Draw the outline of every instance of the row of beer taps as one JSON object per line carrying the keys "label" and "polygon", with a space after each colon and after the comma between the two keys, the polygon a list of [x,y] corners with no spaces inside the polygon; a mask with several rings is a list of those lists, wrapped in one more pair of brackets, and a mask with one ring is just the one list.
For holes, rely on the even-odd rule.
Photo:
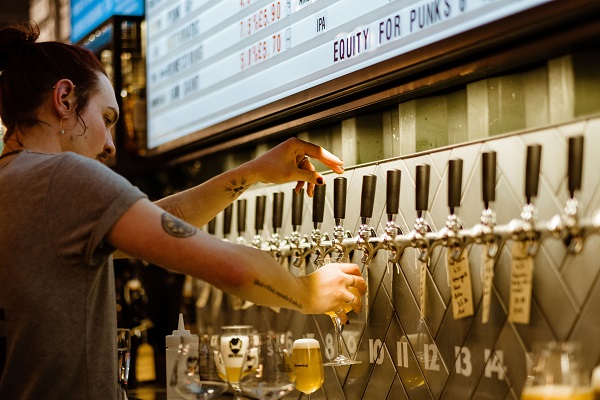
{"label": "row of beer taps", "polygon": [[[462,190],[463,160],[451,158],[448,165],[448,201],[449,213],[444,227],[435,233],[425,219],[429,201],[430,166],[426,164],[416,166],[415,201],[417,216],[412,230],[404,233],[395,221],[400,209],[400,193],[401,171],[396,169],[388,170],[386,178],[386,208],[387,220],[384,231],[380,236],[369,224],[373,211],[377,176],[372,174],[363,175],[360,210],[360,228],[355,236],[343,226],[346,210],[347,179],[341,176],[334,179],[333,215],[335,224],[331,237],[320,230],[324,218],[326,185],[316,186],[312,206],[312,218],[313,228],[309,236],[299,233],[302,220],[304,192],[292,193],[291,235],[281,238],[284,192],[273,193],[273,228],[271,237],[266,239],[262,236],[267,196],[259,195],[256,199],[255,234],[250,244],[245,242],[247,200],[237,199],[237,222],[239,235],[235,242],[251,245],[268,252],[277,259],[291,256],[293,265],[299,267],[310,255],[314,255],[314,263],[319,264],[327,257],[344,257],[354,250],[362,251],[362,263],[367,266],[379,250],[386,250],[389,254],[388,262],[397,265],[406,248],[416,248],[419,261],[426,262],[434,249],[439,246],[447,248],[455,259],[461,257],[465,249],[472,244],[485,245],[488,258],[494,258],[507,240],[519,241],[527,245],[527,254],[532,257],[537,253],[541,241],[548,237],[560,238],[564,243],[569,253],[574,254],[581,252],[587,235],[600,232],[600,210],[593,218],[579,219],[577,195],[581,188],[583,159],[583,136],[575,136],[568,139],[568,185],[569,197],[562,213],[543,224],[536,220],[537,212],[534,202],[538,192],[542,146],[535,143],[527,147],[525,174],[525,203],[519,217],[504,225],[497,224],[496,215],[492,207],[496,194],[496,153],[492,151],[484,152],[481,159],[483,209],[479,223],[470,228],[464,228],[455,211],[460,206]],[[230,240],[233,204],[223,211],[223,235],[225,240]],[[209,233],[215,234],[215,219],[208,226]]]}

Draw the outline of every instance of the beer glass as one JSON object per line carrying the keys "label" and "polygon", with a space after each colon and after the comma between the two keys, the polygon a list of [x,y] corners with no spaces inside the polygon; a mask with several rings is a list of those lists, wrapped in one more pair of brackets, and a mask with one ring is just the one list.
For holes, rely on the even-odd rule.
{"label": "beer glass", "polygon": [[239,385],[244,392],[254,397],[262,400],[271,399],[279,399],[292,391],[295,385],[295,374],[289,359],[289,353],[285,347],[286,339],[285,334],[270,332],[250,336],[250,343],[243,361]]}
{"label": "beer glass", "polygon": [[[325,313],[331,317],[334,326],[337,343],[336,351],[337,351],[332,360],[324,364],[326,366],[341,366],[361,363],[361,361],[353,360],[343,354],[343,343],[342,330],[343,326],[339,317],[335,312],[331,311]],[[316,267],[319,268],[328,263],[348,263],[349,259],[346,257],[329,257],[331,258],[326,258]],[[345,303],[343,310],[346,314],[347,313],[353,310],[350,303]],[[359,299],[360,295],[355,287],[349,287],[348,289]]]}
{"label": "beer glass", "polygon": [[579,344],[571,342],[551,342],[535,345],[533,355],[532,366],[521,395],[521,400],[593,400],[593,392],[590,386],[589,374],[583,370],[581,362],[581,349]]}
{"label": "beer glass", "polygon": [[293,342],[292,359],[296,376],[296,389],[301,392],[307,395],[307,399],[311,400],[311,394],[320,388],[324,381],[324,372],[321,351],[319,342],[315,339],[309,338],[302,338]]}
{"label": "beer glass", "polygon": [[254,328],[249,325],[236,325],[232,326],[225,326],[221,328],[221,333],[219,341],[220,350],[227,373],[227,380],[234,390],[235,394],[235,399],[242,399],[242,393],[239,382],[243,361],[249,346],[250,339],[254,332]]}

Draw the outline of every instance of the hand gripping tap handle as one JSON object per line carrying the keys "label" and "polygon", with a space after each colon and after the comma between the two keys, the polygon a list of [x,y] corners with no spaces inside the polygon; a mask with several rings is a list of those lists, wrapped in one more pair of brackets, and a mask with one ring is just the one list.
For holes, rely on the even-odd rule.
{"label": "hand gripping tap handle", "polygon": [[343,221],[345,217],[346,209],[347,180],[345,177],[338,177],[334,179],[334,206],[333,212],[336,225],[341,225],[341,221]]}
{"label": "hand gripping tap handle", "polygon": [[374,205],[376,186],[376,182],[377,178],[375,174],[363,175],[362,185],[361,200],[361,206],[360,215],[363,220],[363,223],[366,224],[368,219],[372,217]]}
{"label": "hand gripping tap handle", "polygon": [[298,194],[294,189],[292,192],[292,210],[291,221],[294,231],[297,231],[299,226],[301,226],[302,222],[303,211],[304,189],[301,189]]}
{"label": "hand gripping tap handle", "polygon": [[575,192],[581,189],[583,161],[583,151],[584,137],[582,136],[569,137],[568,156],[568,186],[571,199],[575,197]]}
{"label": "hand gripping tap handle", "polygon": [[319,225],[323,222],[324,218],[325,203],[326,185],[324,184],[315,186],[314,194],[313,199],[313,212],[312,221],[315,229],[319,229]]}
{"label": "hand gripping tap handle", "polygon": [[283,205],[284,205],[284,192],[275,192],[273,195],[272,221],[273,233],[277,233],[280,228],[282,228]]}
{"label": "hand gripping tap handle", "polygon": [[482,196],[484,204],[485,209],[488,209],[490,203],[495,201],[496,168],[496,152],[491,151],[489,152],[484,152],[482,155]]}
{"label": "hand gripping tap handle", "polygon": [[450,210],[450,214],[454,214],[456,208],[460,207],[462,186],[463,163],[463,159],[450,159],[448,166],[448,206]]}
{"label": "hand gripping tap handle", "polygon": [[399,214],[399,204],[401,176],[401,171],[396,169],[387,170],[386,200],[386,212],[388,216],[388,220],[393,220],[393,216]]}
{"label": "hand gripping tap handle", "polygon": [[247,200],[245,199],[238,199],[237,202],[237,225],[238,233],[241,237],[242,236],[246,229],[246,220]]}
{"label": "hand gripping tap handle", "polygon": [[258,234],[263,230],[264,226],[265,213],[266,203],[266,195],[260,195],[256,197],[255,221],[255,232]]}
{"label": "hand gripping tap handle", "polygon": [[416,195],[415,202],[417,214],[418,218],[421,218],[423,211],[428,211],[428,202],[430,179],[430,166],[427,164],[423,164],[416,167]]}
{"label": "hand gripping tap handle", "polygon": [[223,237],[225,238],[229,236],[231,232],[232,217],[233,211],[233,203],[232,203],[226,207],[223,212]]}
{"label": "hand gripping tap handle", "polygon": [[538,191],[542,147],[538,144],[532,144],[527,147],[526,160],[526,168],[525,172],[526,176],[525,183],[525,195],[527,204],[531,204],[531,199],[537,197]]}

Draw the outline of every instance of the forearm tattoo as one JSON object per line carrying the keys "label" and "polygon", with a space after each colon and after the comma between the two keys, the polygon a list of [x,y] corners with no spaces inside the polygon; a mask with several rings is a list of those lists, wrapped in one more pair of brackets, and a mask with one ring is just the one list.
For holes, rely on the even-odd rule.
{"label": "forearm tattoo", "polygon": [[256,279],[255,278],[254,283],[254,284],[259,287],[263,288],[270,292],[276,296],[282,299],[290,304],[300,310],[303,308],[301,304],[296,301],[288,296],[280,292],[269,284],[262,282]]}
{"label": "forearm tattoo", "polygon": [[161,220],[163,228],[168,234],[174,237],[179,238],[186,238],[192,236],[196,233],[196,228],[193,226],[179,219],[168,213],[163,213],[161,216]]}
{"label": "forearm tattoo", "polygon": [[233,200],[234,200],[249,187],[245,177],[242,177],[237,179],[230,181],[228,185],[226,186],[225,190]]}

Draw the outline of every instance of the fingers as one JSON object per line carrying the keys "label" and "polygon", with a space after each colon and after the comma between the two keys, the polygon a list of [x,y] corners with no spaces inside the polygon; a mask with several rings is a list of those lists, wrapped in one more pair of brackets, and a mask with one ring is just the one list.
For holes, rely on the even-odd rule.
{"label": "fingers", "polygon": [[337,173],[344,173],[343,165],[343,161],[339,158],[327,150],[317,145],[303,141],[298,139],[300,147],[304,150],[304,154],[312,158],[319,160],[333,171]]}

